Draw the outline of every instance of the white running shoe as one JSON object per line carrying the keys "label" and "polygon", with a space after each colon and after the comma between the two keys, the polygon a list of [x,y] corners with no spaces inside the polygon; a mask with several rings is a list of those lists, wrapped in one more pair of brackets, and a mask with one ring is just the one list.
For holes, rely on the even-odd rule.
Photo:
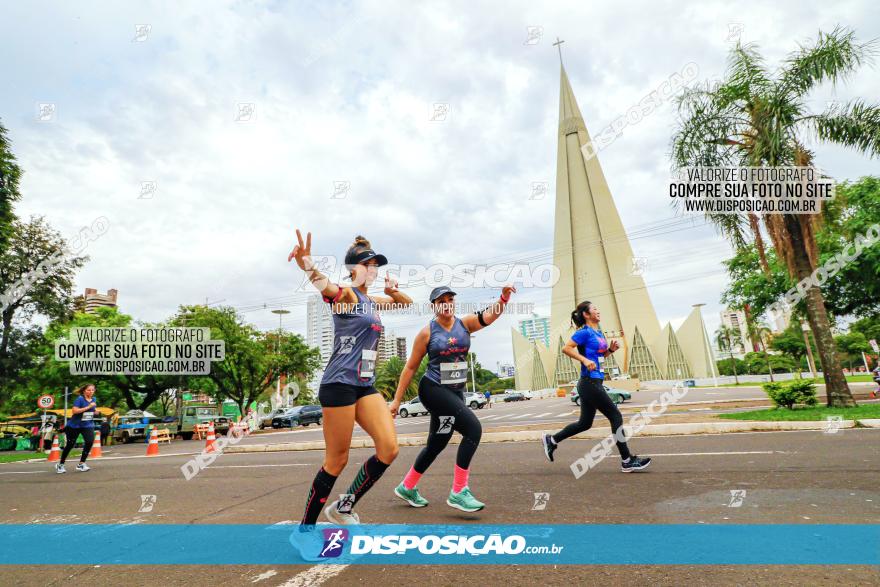
{"label": "white running shoe", "polygon": [[56,463],[55,469],[57,474],[61,474],[66,473],[66,470],[64,465],[60,463]]}
{"label": "white running shoe", "polygon": [[76,468],[76,471],[83,472],[89,471],[90,467],[85,463],[79,463]]}
{"label": "white running shoe", "polygon": [[338,499],[326,507],[324,511],[325,515],[332,523],[340,525],[355,525],[360,524],[360,522],[358,514],[353,512],[346,513],[337,511]]}

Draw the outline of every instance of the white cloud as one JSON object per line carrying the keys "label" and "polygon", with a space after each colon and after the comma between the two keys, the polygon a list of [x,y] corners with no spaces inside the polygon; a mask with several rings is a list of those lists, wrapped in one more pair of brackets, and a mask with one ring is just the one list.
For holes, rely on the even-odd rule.
{"label": "white cloud", "polygon": [[[551,249],[560,69],[552,40],[560,36],[566,67],[589,129],[593,135],[688,62],[698,62],[701,78],[721,75],[727,57],[729,23],[743,23],[743,40],[758,42],[771,64],[802,42],[839,23],[854,25],[861,39],[878,37],[877,7],[866,1],[835,5],[833,20],[822,2],[769,6],[753,3],[731,7],[728,3],[624,5],[506,3],[503,7],[454,2],[426,5],[369,2],[302,8],[291,4],[226,2],[209,5],[140,3],[136,9],[107,1],[7,6],[2,24],[5,73],[0,113],[25,172],[19,215],[45,214],[55,227],[69,235],[102,214],[112,221],[109,233],[88,248],[92,259],[79,276],[78,287],[118,288],[122,309],[143,320],[161,320],[179,304],[222,299],[237,305],[296,301],[299,305],[285,323],[304,333],[304,297],[291,294],[301,275],[285,261],[297,226],[314,231],[315,253],[341,255],[355,234],[363,233],[395,263],[473,262]],[[633,240],[634,253],[648,258],[648,284],[661,323],[686,315],[692,302],[704,302],[707,327],[715,329],[724,274],[683,282],[663,283],[718,269],[725,244],[709,227]],[[673,108],[665,105],[599,155],[625,225],[629,230],[672,214],[663,196]],[[818,161],[840,178],[870,173],[869,160],[839,149],[817,147]],[[474,346],[486,367],[511,357],[508,317]],[[816,101],[876,96],[875,72],[866,69],[843,87],[822,90]],[[37,102],[56,102],[58,118],[49,124],[33,120]],[[411,338],[423,319],[388,319],[390,327]],[[254,103],[257,118],[251,123],[235,122],[236,103]],[[275,327],[276,317],[263,309],[246,315],[262,328]],[[550,182],[549,197],[529,201],[532,182]],[[537,45],[523,44],[528,26],[543,26],[543,37]],[[352,182],[346,199],[331,199],[334,181]],[[155,198],[137,199],[142,181],[157,181]],[[673,253],[683,240],[700,253],[681,261]],[[450,105],[445,122],[429,120],[434,103]],[[147,40],[133,43],[136,23],[152,25]],[[547,308],[549,292],[521,295]],[[470,292],[469,298],[491,300],[498,292]]]}

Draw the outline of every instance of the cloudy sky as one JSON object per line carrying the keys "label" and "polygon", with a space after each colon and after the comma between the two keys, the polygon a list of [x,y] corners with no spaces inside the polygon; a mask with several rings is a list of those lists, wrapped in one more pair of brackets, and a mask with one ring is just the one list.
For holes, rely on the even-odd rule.
{"label": "cloudy sky", "polygon": [[[689,62],[698,65],[700,80],[720,77],[735,38],[758,44],[772,65],[798,46],[838,24],[854,27],[860,39],[880,38],[880,6],[869,0],[843,2],[733,3],[723,2],[535,3],[411,2],[315,3],[251,2],[73,2],[5,3],[0,27],[3,73],[0,114],[24,173],[18,215],[40,214],[69,239],[100,216],[109,219],[109,231],[86,248],[91,260],[78,277],[78,288],[118,289],[121,309],[141,320],[162,320],[182,303],[214,302],[235,307],[260,329],[278,327],[271,308],[290,308],[283,327],[305,335],[305,294],[296,292],[303,274],[286,260],[297,227],[313,231],[313,255],[341,255],[356,234],[363,234],[394,263],[488,263],[526,258],[551,261],[559,90],[559,60],[552,42],[561,37],[564,62],[589,130],[594,135]],[[668,145],[674,119],[668,103],[625,132],[598,155],[636,255],[646,259],[645,278],[660,321],[680,325],[693,303],[702,302],[709,332],[717,328],[726,278],[719,262],[730,254],[725,242],[701,222],[669,226],[674,214],[664,195],[669,168]],[[880,172],[880,163],[838,148],[811,144],[823,169],[840,180]],[[867,67],[843,86],[822,88],[810,98],[816,108],[854,97],[878,99],[878,69]],[[474,347],[485,367],[513,359],[509,330],[517,319],[510,315],[480,337]],[[410,338],[428,318],[409,316],[384,320],[393,331]],[[535,288],[517,296],[544,314],[549,309],[549,290]],[[499,290],[462,291],[460,301],[491,301]],[[532,198],[533,183],[548,182],[549,196]],[[425,299],[426,288],[408,290],[417,301]]]}

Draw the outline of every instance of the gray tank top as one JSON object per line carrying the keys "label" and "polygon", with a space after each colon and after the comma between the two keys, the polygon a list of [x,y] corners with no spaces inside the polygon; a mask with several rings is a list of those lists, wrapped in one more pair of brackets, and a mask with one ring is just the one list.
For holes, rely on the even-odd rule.
{"label": "gray tank top", "polygon": [[345,313],[332,313],[334,328],[334,341],[333,350],[321,380],[321,384],[340,383],[361,386],[372,386],[375,379],[375,367],[378,344],[382,328],[381,320],[371,299],[356,288],[352,288],[359,301]]}
{"label": "gray tank top", "polygon": [[456,316],[451,329],[447,332],[434,318],[430,323],[430,334],[428,346],[428,353],[429,361],[424,376],[436,383],[457,389],[462,389],[466,385],[468,371],[467,356],[470,345],[470,334],[460,319]]}

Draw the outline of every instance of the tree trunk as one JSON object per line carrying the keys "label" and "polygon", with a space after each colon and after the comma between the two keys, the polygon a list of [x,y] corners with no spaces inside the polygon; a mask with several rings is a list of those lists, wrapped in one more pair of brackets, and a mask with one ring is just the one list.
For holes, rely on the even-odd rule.
{"label": "tree trunk", "polygon": [[[821,291],[817,286],[811,283],[807,290],[805,299],[807,319],[814,336],[815,345],[822,365],[823,377],[826,385],[827,403],[828,407],[850,407],[856,405],[844,376],[841,364],[837,355],[829,321]],[[785,224],[792,240],[791,244],[796,272],[795,279],[799,281],[810,277],[812,269],[798,218],[794,215],[785,215]]]}

